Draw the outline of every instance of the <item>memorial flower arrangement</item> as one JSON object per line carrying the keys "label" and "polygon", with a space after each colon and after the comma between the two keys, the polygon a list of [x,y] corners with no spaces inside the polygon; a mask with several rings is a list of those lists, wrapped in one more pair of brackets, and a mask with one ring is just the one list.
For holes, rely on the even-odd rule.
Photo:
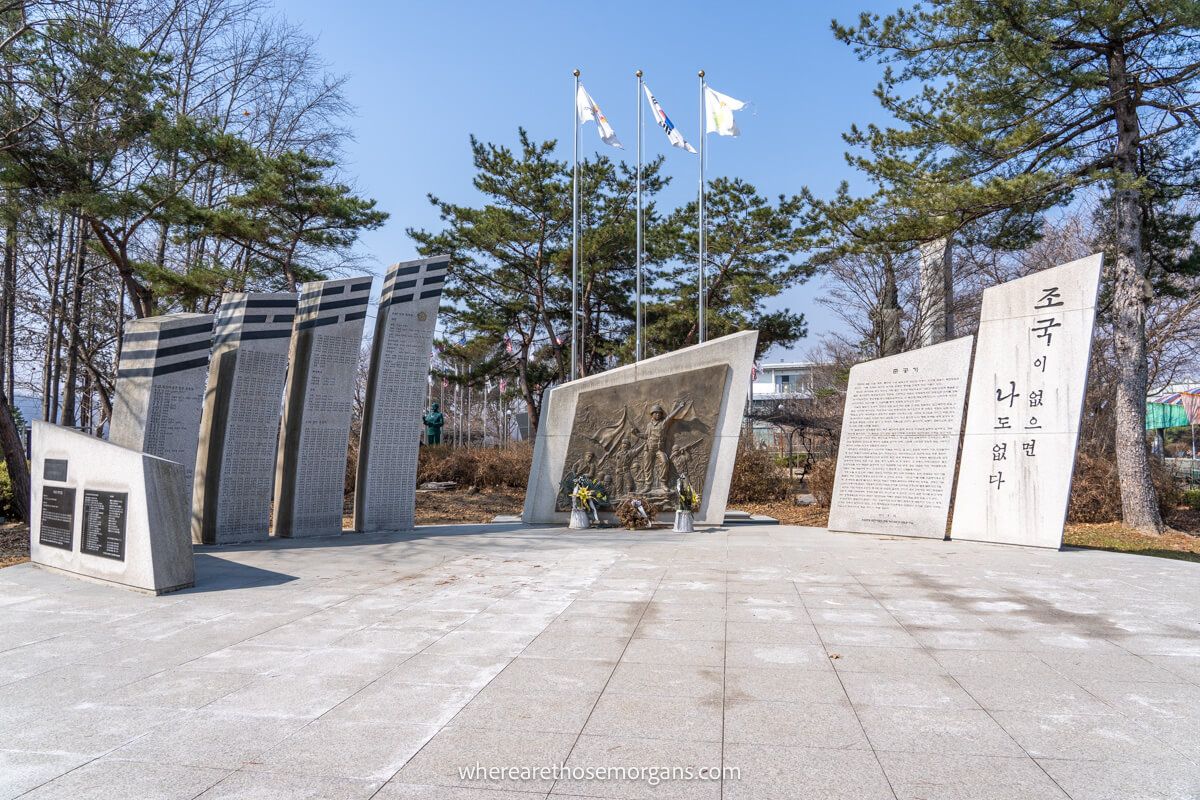
{"label": "memorial flower arrangement", "polygon": [[572,503],[572,510],[579,510],[590,511],[595,521],[599,523],[597,508],[597,504],[606,502],[608,498],[602,487],[597,482],[581,477],[577,477],[574,482],[574,487],[571,493]]}
{"label": "memorial flower arrangement", "polygon": [[633,530],[647,529],[653,527],[655,520],[661,509],[643,496],[632,496],[624,499],[617,507],[614,513],[617,518],[626,529]]}
{"label": "memorial flower arrangement", "polygon": [[681,511],[694,512],[698,510],[701,500],[701,495],[697,492],[688,484],[681,480],[677,482],[676,493],[677,509]]}

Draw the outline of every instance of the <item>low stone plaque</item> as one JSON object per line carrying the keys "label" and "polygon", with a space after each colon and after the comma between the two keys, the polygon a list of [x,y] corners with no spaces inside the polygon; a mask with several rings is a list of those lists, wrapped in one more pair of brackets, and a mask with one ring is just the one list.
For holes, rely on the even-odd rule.
{"label": "low stone plaque", "polygon": [[[32,515],[29,536],[31,562],[42,567],[129,589],[160,594],[192,586],[195,581],[195,567],[188,528],[190,514],[181,464],[114,444],[103,439],[36,419],[32,426],[30,484]],[[54,460],[64,464],[70,459],[70,469],[64,482],[49,482],[44,476],[55,473]]]}
{"label": "low stone plaque", "polygon": [[47,459],[44,464],[43,471],[43,479],[51,481],[62,482],[67,481],[68,471],[68,461],[65,459]]}
{"label": "low stone plaque", "polygon": [[125,552],[126,510],[128,499],[128,493],[85,490],[83,500],[81,551],[88,554],[124,561]]}
{"label": "low stone plaque", "polygon": [[70,551],[73,547],[74,516],[76,493],[74,488],[53,486],[43,488],[42,497],[39,535],[38,540],[41,545],[58,548]]}
{"label": "low stone plaque", "polygon": [[851,369],[828,526],[829,530],[938,538],[944,538],[961,429],[973,338],[964,338],[858,364]]}

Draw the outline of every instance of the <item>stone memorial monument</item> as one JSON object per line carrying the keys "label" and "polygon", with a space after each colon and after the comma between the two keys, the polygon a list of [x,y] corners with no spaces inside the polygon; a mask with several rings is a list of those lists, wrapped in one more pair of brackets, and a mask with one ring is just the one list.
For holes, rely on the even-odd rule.
{"label": "stone memorial monument", "polygon": [[273,522],[274,535],[283,537],[338,536],[342,531],[344,485],[347,449],[362,333],[372,279],[360,277],[349,279],[311,282],[302,284],[289,349],[289,361],[275,466]]}
{"label": "stone memorial monument", "polygon": [[1061,545],[1088,371],[1096,303],[1103,258],[1098,254],[984,290],[952,525],[951,538],[1055,548]]}
{"label": "stone memorial monument", "polygon": [[209,314],[180,313],[128,321],[125,325],[108,440],[114,444],[179,463],[184,467],[185,497],[190,495],[212,338],[214,316]]}
{"label": "stone memorial monument", "polygon": [[158,595],[194,585],[194,567],[189,530],[189,506],[183,465],[42,421],[34,421],[32,434],[30,559],[37,565]]}
{"label": "stone memorial monument", "polygon": [[353,523],[355,531],[406,530],[414,527],[414,516],[417,458],[433,336],[443,285],[450,259],[443,256],[397,264],[388,271],[378,306],[360,435]]}
{"label": "stone memorial monument", "polygon": [[674,509],[674,488],[681,478],[702,495],[696,521],[707,525],[723,522],[758,331],[745,331],[560,385],[547,395],[537,436],[522,519],[527,523],[566,523],[570,512],[570,488],[576,476],[598,481],[614,505],[630,495],[644,496],[665,509]]}
{"label": "stone memorial monument", "polygon": [[212,354],[195,465],[191,535],[194,543],[221,544],[262,540],[269,537],[272,482],[289,345],[296,308],[297,296],[290,293],[232,293],[224,294],[216,316]]}
{"label": "stone memorial monument", "polygon": [[851,369],[828,526],[830,530],[936,538],[944,539],[960,438],[973,339],[966,337],[859,364]]}

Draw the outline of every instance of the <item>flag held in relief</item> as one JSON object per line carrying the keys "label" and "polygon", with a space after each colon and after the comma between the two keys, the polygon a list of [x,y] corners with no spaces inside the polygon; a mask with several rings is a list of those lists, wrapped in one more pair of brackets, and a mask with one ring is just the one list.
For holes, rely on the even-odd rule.
{"label": "flag held in relief", "polygon": [[612,127],[599,107],[581,84],[579,84],[576,101],[578,117],[581,124],[592,121],[596,122],[600,138],[604,143],[619,149],[624,149]]}
{"label": "flag held in relief", "polygon": [[675,127],[650,90],[648,86],[643,83],[643,88],[655,119],[665,132],[671,145],[685,150],[691,153],[698,152],[684,138]]}
{"label": "flag held in relief", "polygon": [[716,133],[722,136],[739,136],[739,131],[734,120],[734,112],[741,110],[745,107],[746,103],[716,91],[706,85],[704,89],[706,128],[705,133]]}

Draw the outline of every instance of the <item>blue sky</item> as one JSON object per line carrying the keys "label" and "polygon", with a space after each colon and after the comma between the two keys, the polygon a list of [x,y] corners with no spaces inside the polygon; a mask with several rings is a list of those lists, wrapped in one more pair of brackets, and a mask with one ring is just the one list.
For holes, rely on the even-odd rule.
{"label": "blue sky", "polygon": [[[699,3],[435,2],[276,0],[280,12],[319,38],[319,49],[334,72],[348,75],[347,95],[357,109],[347,167],[361,190],[392,215],[383,229],[365,234],[362,248],[382,265],[414,256],[413,244],[404,233],[407,226],[436,227],[439,221],[425,196],[430,192],[460,203],[475,199],[467,138],[473,133],[485,141],[514,144],[519,125],[538,139],[558,138],[565,158],[570,152],[573,68],[581,69],[583,82],[626,144],[625,159],[634,160],[637,67],[681,132],[695,145],[699,140],[697,68],[705,69],[711,87],[754,104],[739,116],[741,138],[708,137],[708,175],[741,176],[769,195],[797,192],[805,184],[821,194],[831,194],[841,180],[856,178],[844,162],[841,134],[851,124],[881,119],[872,91],[880,74],[877,66],[862,63],[830,34],[830,18],[851,21],[862,9],[893,10],[895,2],[810,3],[806,2]],[[698,158],[670,147],[647,113],[646,155],[667,154],[666,172],[675,179],[661,201],[664,207],[679,205],[695,195]],[[771,304],[804,312],[810,321],[810,337],[787,354],[776,350],[769,358],[802,357],[816,337],[839,325],[828,311],[815,303],[819,281],[791,289]],[[601,144],[591,124],[582,131],[583,154],[599,149],[619,158],[623,154]]]}

